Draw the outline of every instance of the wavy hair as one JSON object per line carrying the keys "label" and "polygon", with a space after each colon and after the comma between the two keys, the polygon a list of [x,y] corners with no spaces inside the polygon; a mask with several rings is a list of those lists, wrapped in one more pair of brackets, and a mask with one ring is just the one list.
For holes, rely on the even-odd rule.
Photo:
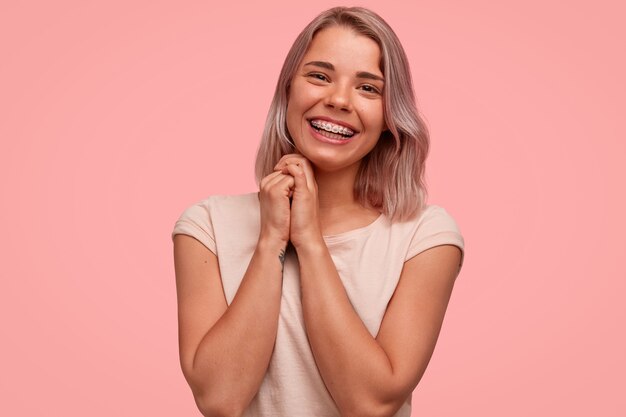
{"label": "wavy hair", "polygon": [[256,181],[259,186],[262,178],[273,172],[273,168],[283,155],[295,152],[295,148],[287,128],[286,117],[290,84],[315,34],[323,29],[336,25],[349,28],[375,41],[381,50],[380,69],[386,79],[383,94],[384,119],[388,129],[382,133],[375,147],[362,160],[354,183],[354,198],[363,206],[370,205],[378,209],[393,221],[405,221],[419,214],[425,205],[427,193],[424,177],[425,163],[429,148],[429,135],[427,127],[417,110],[408,60],[400,41],[389,25],[375,13],[363,7],[335,7],[323,12],[307,25],[294,42],[285,59],[267,117],[256,159],[255,170]]}

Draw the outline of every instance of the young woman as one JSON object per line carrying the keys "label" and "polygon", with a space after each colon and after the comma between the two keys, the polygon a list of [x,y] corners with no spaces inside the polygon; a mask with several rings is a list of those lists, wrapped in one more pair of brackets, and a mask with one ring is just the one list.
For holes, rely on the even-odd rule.
{"label": "young woman", "polygon": [[315,18],[298,37],[287,56],[279,78],[257,158],[256,169],[259,192],[240,195],[214,195],[184,210],[173,231],[179,322],[180,356],[182,371],[204,416],[410,416],[411,394],[426,369],[437,340],[451,292],[463,260],[464,241],[454,220],[442,207],[425,204],[424,165],[429,143],[427,130],[416,110],[407,58],[395,34],[382,18],[365,8],[332,8]]}

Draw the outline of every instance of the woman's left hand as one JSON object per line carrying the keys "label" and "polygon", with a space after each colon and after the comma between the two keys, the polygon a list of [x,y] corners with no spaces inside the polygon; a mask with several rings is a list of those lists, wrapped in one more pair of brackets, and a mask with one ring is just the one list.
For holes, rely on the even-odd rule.
{"label": "woman's left hand", "polygon": [[293,190],[291,207],[290,240],[295,248],[311,243],[316,243],[323,241],[319,216],[318,190],[312,166],[309,160],[300,154],[288,154],[283,156],[276,165],[274,169],[293,176],[295,180],[295,186]]}

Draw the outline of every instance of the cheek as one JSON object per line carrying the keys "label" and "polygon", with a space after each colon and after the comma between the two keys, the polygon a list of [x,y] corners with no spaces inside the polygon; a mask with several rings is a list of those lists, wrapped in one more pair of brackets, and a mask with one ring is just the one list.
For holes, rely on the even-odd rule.
{"label": "cheek", "polygon": [[372,115],[372,123],[376,125],[376,127],[381,129],[382,130],[383,130],[385,125],[384,114],[382,105],[378,105],[373,108],[371,113]]}
{"label": "cheek", "polygon": [[287,130],[291,138],[295,138],[299,133],[301,131],[300,124],[301,115],[298,110],[297,104],[293,102],[290,102],[287,108],[286,120]]}
{"label": "cheek", "polygon": [[384,118],[382,106],[374,105],[372,106],[363,106],[360,110],[359,108],[359,113],[365,116],[367,120],[365,121],[368,125],[369,129],[378,130],[378,129],[382,130],[384,126]]}
{"label": "cheek", "polygon": [[301,81],[293,85],[293,90],[290,98],[295,101],[295,105],[301,110],[306,110],[315,105],[322,99],[325,93],[324,89],[318,86],[313,85],[305,81]]}
{"label": "cheek", "polygon": [[305,130],[307,127],[305,119],[305,115],[311,108],[315,102],[310,95],[310,93],[303,89],[292,91],[291,97],[288,103],[286,113],[287,127],[293,138],[294,133],[298,134]]}
{"label": "cheek", "polygon": [[301,95],[298,94],[297,91],[294,91],[291,96],[288,102],[287,107],[287,115],[288,119],[292,119],[294,120],[302,115],[303,108]]}

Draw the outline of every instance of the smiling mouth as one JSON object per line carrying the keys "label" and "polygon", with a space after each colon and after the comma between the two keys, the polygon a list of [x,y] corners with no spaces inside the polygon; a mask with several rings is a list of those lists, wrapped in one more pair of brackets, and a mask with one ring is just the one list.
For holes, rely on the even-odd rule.
{"label": "smiling mouth", "polygon": [[311,127],[319,133],[329,138],[334,139],[348,139],[354,136],[356,133],[350,129],[333,124],[324,122],[319,120],[308,120]]}

